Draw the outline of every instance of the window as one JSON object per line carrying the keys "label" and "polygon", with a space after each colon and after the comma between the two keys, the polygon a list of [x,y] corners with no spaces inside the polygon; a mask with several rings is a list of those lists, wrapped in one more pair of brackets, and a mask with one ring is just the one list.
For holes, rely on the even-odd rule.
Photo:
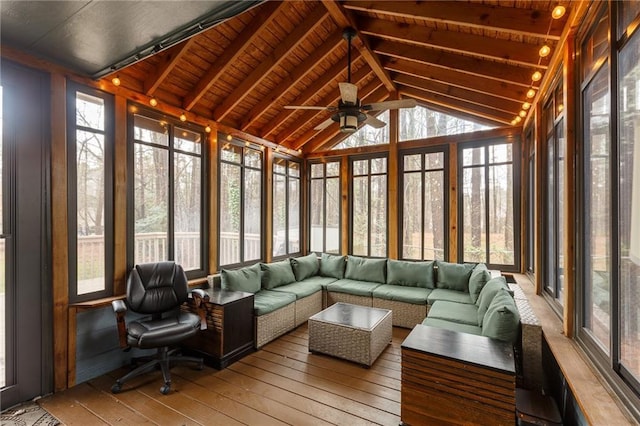
{"label": "window", "polygon": [[519,261],[518,250],[514,250],[519,246],[518,236],[519,232],[513,227],[519,223],[516,209],[518,204],[513,201],[520,198],[517,192],[518,184],[514,184],[513,163],[513,148],[511,143],[494,142],[481,144],[460,146],[461,189],[459,196],[459,204],[461,223],[460,244],[463,262],[481,262],[498,269],[507,270],[517,270]]}
{"label": "window", "polygon": [[527,260],[526,271],[532,275],[535,271],[535,243],[537,236],[536,232],[535,215],[536,174],[535,151],[535,140],[533,134],[533,124],[526,130],[525,143],[526,149],[528,150],[527,187],[527,244],[526,248],[527,252]]}
{"label": "window", "polygon": [[277,257],[300,253],[300,238],[301,214],[300,203],[301,199],[300,190],[300,163],[283,158],[275,157],[273,163],[273,257]]}
{"label": "window", "polygon": [[166,117],[159,116],[150,112],[132,114],[133,132],[133,142],[130,149],[130,168],[132,188],[131,193],[132,216],[130,226],[133,230],[129,263],[134,264],[172,260],[182,265],[189,279],[204,276],[208,270],[207,264],[206,197],[203,189],[205,180],[204,165],[205,161],[203,144],[204,134],[202,130],[193,128],[186,123],[174,122]]}
{"label": "window", "polygon": [[69,83],[68,121],[69,195],[69,267],[70,299],[76,301],[111,296],[113,287],[113,195],[113,152],[114,148],[113,127],[113,97],[103,92]]}
{"label": "window", "polygon": [[441,113],[421,106],[417,106],[413,108],[399,109],[399,140],[403,141],[430,138],[433,137],[459,134],[482,130],[491,129],[492,127],[487,126],[446,114]]}
{"label": "window", "polygon": [[351,254],[355,255],[375,257],[387,257],[387,157],[375,157],[373,158],[351,158],[351,174],[353,178],[351,188]]}
{"label": "window", "polygon": [[219,219],[220,223],[219,246],[219,265],[224,266],[249,264],[262,259],[263,199],[263,154],[261,150],[248,146],[240,141],[234,141],[223,144],[220,148],[219,193]]}
{"label": "window", "polygon": [[340,168],[340,161],[330,161],[325,163],[311,163],[309,169],[310,184],[309,197],[310,233],[309,237],[310,245],[310,251],[330,253],[340,253],[340,243],[341,239],[340,230],[341,209]]}
{"label": "window", "polygon": [[551,95],[545,106],[543,114],[546,127],[547,180],[546,184],[545,235],[544,255],[545,265],[545,289],[559,304],[563,304],[564,258],[564,223],[565,217],[564,200],[569,195],[564,192],[565,170],[564,162],[566,145],[564,131],[563,83],[560,75]]}
{"label": "window", "polygon": [[[388,125],[378,129],[368,125],[363,125],[354,133],[335,146],[333,149],[341,149],[374,145],[385,144],[389,143],[389,127]],[[386,123],[389,123],[389,111],[387,110],[378,115],[376,118]]]}
{"label": "window", "polygon": [[402,259],[422,260],[445,260],[449,257],[447,252],[448,242],[448,167],[446,167],[448,159],[448,151],[446,147],[401,153],[400,164],[402,168],[400,185],[402,189],[401,198],[401,217],[402,229],[400,246]]}

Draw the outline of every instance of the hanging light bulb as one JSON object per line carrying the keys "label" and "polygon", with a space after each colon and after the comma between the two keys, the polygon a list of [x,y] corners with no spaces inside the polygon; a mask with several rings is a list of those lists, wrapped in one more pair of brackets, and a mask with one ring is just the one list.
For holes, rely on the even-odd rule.
{"label": "hanging light bulb", "polygon": [[187,118],[185,114],[186,113],[182,113],[179,118],[180,118],[181,121],[184,122],[188,119]]}
{"label": "hanging light bulb", "polygon": [[526,94],[527,99],[528,98],[532,98],[534,97],[536,93],[534,89],[532,87],[531,90],[530,88]]}
{"label": "hanging light bulb", "polygon": [[112,84],[116,86],[119,86],[121,83],[121,81],[117,75],[116,76],[112,78]]}
{"label": "hanging light bulb", "polygon": [[514,118],[511,122],[511,124],[515,126],[517,123],[517,122]]}
{"label": "hanging light bulb", "polygon": [[551,51],[551,48],[547,45],[546,44],[542,46],[539,51],[539,56],[541,57],[545,57],[549,55]]}
{"label": "hanging light bulb", "polygon": [[230,141],[233,139],[232,135],[230,134],[229,133],[226,137],[227,140]]}
{"label": "hanging light bulb", "polygon": [[542,77],[542,73],[539,71],[535,71],[532,75],[531,79],[536,82],[540,80]]}
{"label": "hanging light bulb", "polygon": [[520,123],[522,119],[520,116],[517,116],[515,119],[516,123]]}
{"label": "hanging light bulb", "polygon": [[211,128],[208,124],[205,128],[205,132],[208,133],[210,133],[212,129]]}
{"label": "hanging light bulb", "polygon": [[522,110],[519,112],[519,116],[522,118],[524,118],[526,115],[527,114],[526,111]]}
{"label": "hanging light bulb", "polygon": [[524,102],[522,105],[522,109],[524,110],[528,110],[531,106],[532,105],[528,102]]}
{"label": "hanging light bulb", "polygon": [[561,5],[558,5],[553,9],[552,14],[552,18],[555,19],[559,19],[563,17],[566,11],[566,9],[565,7]]}
{"label": "hanging light bulb", "polygon": [[155,98],[151,98],[149,102],[152,107],[154,107],[158,105],[158,101]]}

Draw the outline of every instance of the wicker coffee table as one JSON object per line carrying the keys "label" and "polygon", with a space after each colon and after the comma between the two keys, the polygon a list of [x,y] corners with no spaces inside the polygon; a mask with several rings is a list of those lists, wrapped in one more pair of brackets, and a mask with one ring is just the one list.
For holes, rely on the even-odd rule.
{"label": "wicker coffee table", "polygon": [[352,361],[370,367],[392,339],[392,311],[385,309],[367,307],[343,303],[337,303],[310,317],[308,322],[309,334],[309,351],[326,354]]}

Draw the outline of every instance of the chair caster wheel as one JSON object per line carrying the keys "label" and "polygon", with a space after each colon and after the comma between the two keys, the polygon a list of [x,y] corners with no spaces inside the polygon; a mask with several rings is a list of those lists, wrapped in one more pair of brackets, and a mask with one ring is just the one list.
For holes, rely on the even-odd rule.
{"label": "chair caster wheel", "polygon": [[160,388],[160,392],[164,395],[167,395],[170,391],[170,384],[165,384]]}
{"label": "chair caster wheel", "polygon": [[111,387],[111,392],[114,394],[116,394],[120,392],[122,388],[122,387],[118,382]]}

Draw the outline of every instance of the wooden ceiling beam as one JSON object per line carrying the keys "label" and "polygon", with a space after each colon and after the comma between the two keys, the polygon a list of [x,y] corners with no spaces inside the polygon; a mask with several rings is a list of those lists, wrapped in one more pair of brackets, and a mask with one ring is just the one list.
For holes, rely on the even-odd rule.
{"label": "wooden ceiling beam", "polygon": [[230,67],[236,64],[236,60],[242,55],[247,47],[254,42],[260,32],[269,25],[281,9],[285,7],[285,2],[268,2],[262,5],[255,16],[231,43],[225,48],[224,52],[211,66],[189,94],[185,96],[183,103],[183,108],[188,111],[194,107],[204,95]]}
{"label": "wooden ceiling beam", "polygon": [[161,53],[162,56],[159,64],[153,73],[148,76],[144,82],[144,93],[148,96],[152,96],[157,89],[170,73],[178,62],[186,53],[195,42],[195,37],[192,37],[187,40],[180,43],[172,47]]}
{"label": "wooden ceiling beam", "polygon": [[[295,143],[296,150],[302,148],[304,153],[313,152],[320,150],[328,149],[327,144],[334,136],[340,133],[338,123],[334,123],[325,129],[319,132],[313,129],[311,129],[301,136]],[[362,96],[362,104],[382,101],[388,98],[390,94],[382,84],[377,80],[373,80],[360,91]],[[344,135],[346,138],[348,135]]]}
{"label": "wooden ceiling beam", "polygon": [[367,37],[360,33],[357,26],[354,18],[350,12],[344,9],[342,5],[335,0],[321,0],[323,4],[339,27],[345,28],[350,27],[354,28],[358,33],[358,37],[361,43],[354,43],[356,47],[360,52],[373,71],[380,80],[386,86],[388,91],[394,92],[396,89],[388,73],[383,67],[380,60],[370,47]]}
{"label": "wooden ceiling beam", "polygon": [[[466,3],[461,6],[458,2],[446,1],[430,1],[399,2],[395,1],[349,1],[344,3],[344,7],[350,10],[361,11],[389,16],[459,25],[469,27],[502,31],[506,31],[512,34],[535,37],[547,40],[559,40],[566,18],[559,20],[554,20],[551,16],[551,12],[530,9],[473,3]],[[568,12],[565,16],[569,16]]]}
{"label": "wooden ceiling beam", "polygon": [[[292,101],[290,105],[303,105],[329,84],[333,82],[338,78],[340,74],[346,71],[346,58],[331,66],[318,80],[316,80]],[[261,137],[266,138],[281,124],[297,110],[289,109],[283,109],[274,119],[270,120],[268,124],[260,130]],[[352,56],[352,62],[354,65],[360,56],[360,52],[354,52]]]}
{"label": "wooden ceiling beam", "polygon": [[[538,52],[542,44],[529,44],[486,37],[474,34],[443,30],[399,23],[377,19],[364,18],[359,20],[359,32],[372,36],[423,46],[480,57],[493,59],[497,61],[530,67],[545,69],[549,59],[540,58]],[[554,48],[551,42],[550,47]]]}
{"label": "wooden ceiling beam", "polygon": [[488,107],[514,115],[517,115],[521,108],[522,103],[511,100],[500,98],[450,85],[432,80],[423,79],[412,76],[400,74],[391,75],[396,84],[404,86],[416,88],[427,92],[446,95],[462,101]]}
{"label": "wooden ceiling beam", "polygon": [[449,70],[453,70],[479,76],[521,85],[527,88],[531,83],[531,76],[534,70],[514,65],[483,60],[477,57],[473,57],[450,52],[392,41],[380,39],[372,42],[372,47],[376,53],[387,56],[411,60],[425,65],[436,66]]}
{"label": "wooden ceiling beam", "polygon": [[447,96],[423,91],[412,87],[399,86],[399,93],[413,98],[422,100],[430,104],[438,105],[452,111],[460,111],[475,116],[481,117],[501,124],[510,125],[510,121],[514,118],[512,115],[488,108],[458,100]]}
{"label": "wooden ceiling beam", "polygon": [[385,68],[392,71],[413,76],[424,79],[428,79],[474,91],[484,94],[523,103],[526,99],[526,88],[516,85],[471,75],[451,70],[445,70],[435,67],[425,67],[410,61],[392,58],[385,63]]}
{"label": "wooden ceiling beam", "polygon": [[297,48],[304,40],[308,35],[320,26],[328,15],[327,10],[321,5],[317,5],[304,19],[301,23],[276,46],[272,53],[263,60],[258,67],[253,70],[229,96],[213,111],[213,116],[214,120],[220,122],[252,91],[257,87],[266,75],[267,75],[285,59],[287,55]]}
{"label": "wooden ceiling beam", "polygon": [[247,119],[240,125],[240,129],[244,131],[250,127],[260,116],[270,108],[290,89],[298,84],[314,67],[318,63],[324,62],[327,58],[340,44],[344,40],[342,36],[342,31],[336,31],[322,42],[321,48],[316,49],[301,63],[292,70],[274,89],[269,92],[269,96],[264,97],[259,103],[255,105],[247,115]]}
{"label": "wooden ceiling beam", "polygon": [[[285,129],[277,134],[276,141],[279,144],[283,144],[288,147],[298,149],[291,144],[285,144],[285,142],[295,131],[308,122],[314,119],[317,115],[327,111],[319,110],[305,110],[302,114],[297,117],[294,124]],[[340,99],[340,94],[336,86],[336,90],[331,92],[316,103],[319,106],[331,106],[336,105]],[[352,83],[357,84],[371,73],[371,70],[365,65],[352,75]]]}

